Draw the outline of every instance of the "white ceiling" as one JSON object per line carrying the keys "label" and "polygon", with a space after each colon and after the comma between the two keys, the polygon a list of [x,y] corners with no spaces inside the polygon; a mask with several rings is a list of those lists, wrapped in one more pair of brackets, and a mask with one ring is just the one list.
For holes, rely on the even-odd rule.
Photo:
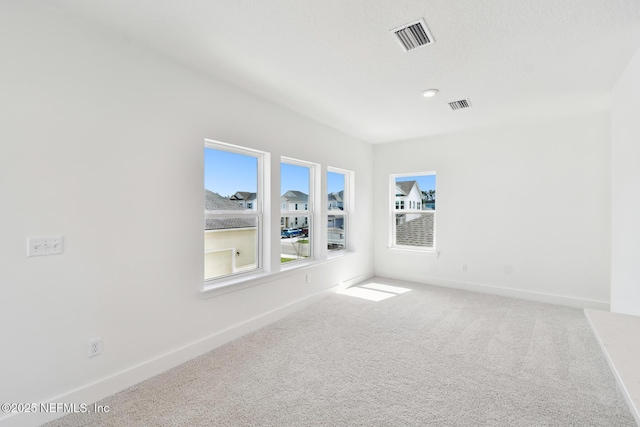
{"label": "white ceiling", "polygon": [[[243,87],[252,92],[370,143],[380,143],[500,123],[536,120],[602,109],[609,105],[609,91],[640,43],[640,0],[42,0],[94,25],[103,26],[130,40],[151,47],[187,65]],[[437,42],[406,54],[388,30],[423,17]],[[446,103],[468,97],[473,108],[453,112]],[[440,95],[429,99],[421,97],[422,90],[437,87]]]}

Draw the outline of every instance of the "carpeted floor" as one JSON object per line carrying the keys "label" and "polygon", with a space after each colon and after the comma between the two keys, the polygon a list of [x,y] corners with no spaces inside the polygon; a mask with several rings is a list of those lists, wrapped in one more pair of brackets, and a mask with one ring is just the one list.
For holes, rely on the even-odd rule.
{"label": "carpeted floor", "polygon": [[372,282],[405,287],[413,290],[378,302],[336,294],[286,318],[180,366],[99,402],[112,408],[107,414],[73,414],[46,425],[51,426],[596,426],[636,426],[586,320],[582,310],[379,278]]}

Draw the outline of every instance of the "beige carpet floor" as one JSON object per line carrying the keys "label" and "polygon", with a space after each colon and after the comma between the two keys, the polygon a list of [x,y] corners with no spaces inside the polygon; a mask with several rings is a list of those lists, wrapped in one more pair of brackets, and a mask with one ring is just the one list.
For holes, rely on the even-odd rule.
{"label": "beige carpet floor", "polygon": [[636,425],[581,310],[502,297],[376,278],[375,282],[412,289],[378,302],[337,293],[297,313],[99,402],[112,408],[107,414],[73,414],[48,424],[52,426],[617,426]]}

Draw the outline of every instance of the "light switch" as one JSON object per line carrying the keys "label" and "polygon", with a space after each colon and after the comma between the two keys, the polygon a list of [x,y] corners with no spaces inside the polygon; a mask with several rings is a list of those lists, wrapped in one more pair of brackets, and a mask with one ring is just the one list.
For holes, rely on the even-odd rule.
{"label": "light switch", "polygon": [[27,257],[62,254],[64,249],[64,240],[63,236],[56,236],[52,237],[29,237],[27,243]]}

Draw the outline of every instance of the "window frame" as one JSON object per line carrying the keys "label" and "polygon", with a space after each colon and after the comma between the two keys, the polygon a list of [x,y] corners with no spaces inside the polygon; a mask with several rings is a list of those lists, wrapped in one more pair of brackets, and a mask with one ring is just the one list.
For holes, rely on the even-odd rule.
{"label": "window frame", "polygon": [[[307,237],[308,243],[309,253],[307,257],[279,263],[281,270],[286,270],[299,267],[307,263],[318,259],[315,242],[318,235],[315,224],[314,217],[315,213],[314,209],[315,203],[316,181],[315,177],[320,165],[310,162],[283,156],[280,159],[280,166],[284,163],[291,165],[308,168],[309,180],[308,198],[306,204],[300,203],[294,203],[294,209],[283,209],[281,201],[280,206],[281,230],[287,227],[287,221],[282,219],[287,217],[294,218],[295,226],[299,228],[308,228],[308,233]],[[298,218],[305,218],[300,225]],[[279,194],[280,201],[284,194]],[[306,209],[299,209],[303,204]],[[282,179],[282,171],[279,178]],[[285,201],[285,208],[288,206]]]}
{"label": "window frame", "polygon": [[[415,251],[427,253],[437,253],[437,209],[430,210],[422,209],[422,199],[417,209],[407,209],[411,205],[403,200],[400,201],[399,206],[396,200],[396,179],[404,177],[429,176],[436,176],[436,189],[438,180],[436,171],[422,171],[424,172],[390,174],[389,179],[389,248],[407,251]],[[400,214],[405,215],[415,214],[420,215],[428,214],[433,212],[433,243],[432,247],[401,245],[397,244],[396,234],[396,215]]]}
{"label": "window frame", "polygon": [[[353,172],[348,170],[327,166],[327,181],[328,179],[328,173],[334,173],[344,175],[344,183],[342,209],[329,209],[329,204],[327,199],[327,204],[325,222],[328,226],[328,220],[329,216],[342,216],[344,223],[344,238],[345,242],[343,248],[331,250],[328,247],[328,229],[326,233],[327,241],[325,248],[328,253],[329,257],[332,257],[344,255],[350,251],[350,217],[352,209],[352,205],[351,200],[352,194]],[[327,184],[327,190],[324,198],[327,198],[329,194]]]}
{"label": "window frame", "polygon": [[[214,218],[235,217],[257,217],[256,250],[256,268],[246,271],[204,279],[204,264],[201,270],[203,279],[200,293],[203,299],[213,298],[240,290],[263,285],[279,278],[292,277],[299,272],[325,263],[340,262],[341,256],[352,256],[353,235],[349,226],[350,217],[354,212],[354,172],[332,167],[327,168],[324,164],[300,160],[268,152],[207,138],[204,138],[204,147],[253,157],[257,158],[257,199],[253,200],[255,210],[208,211],[204,213],[203,220],[209,215]],[[345,175],[344,211],[334,211],[345,218],[345,249],[329,251],[327,243],[327,198],[326,171],[338,172]],[[289,211],[281,209],[281,195],[278,175],[279,165],[283,162],[303,166],[309,168],[309,198],[306,210]],[[310,240],[309,257],[286,263],[280,261],[282,220],[283,216],[295,216],[304,217],[308,222]],[[201,262],[205,261],[204,254],[205,239],[202,239],[202,255]],[[281,216],[281,224],[277,224],[276,214]]]}
{"label": "window frame", "polygon": [[[265,166],[269,161],[269,153],[210,139],[205,139],[204,148],[224,151],[256,158],[257,168],[256,198],[253,202],[256,209],[234,210],[204,211],[204,220],[209,219],[256,218],[256,268],[245,271],[235,272],[221,276],[209,278],[204,277],[204,291],[214,289],[249,279],[268,271],[264,248],[268,240],[269,230],[268,221],[265,220],[265,198],[266,179]],[[235,270],[235,257],[232,262]],[[203,250],[203,254],[211,252]],[[204,229],[205,234],[209,231]]]}

